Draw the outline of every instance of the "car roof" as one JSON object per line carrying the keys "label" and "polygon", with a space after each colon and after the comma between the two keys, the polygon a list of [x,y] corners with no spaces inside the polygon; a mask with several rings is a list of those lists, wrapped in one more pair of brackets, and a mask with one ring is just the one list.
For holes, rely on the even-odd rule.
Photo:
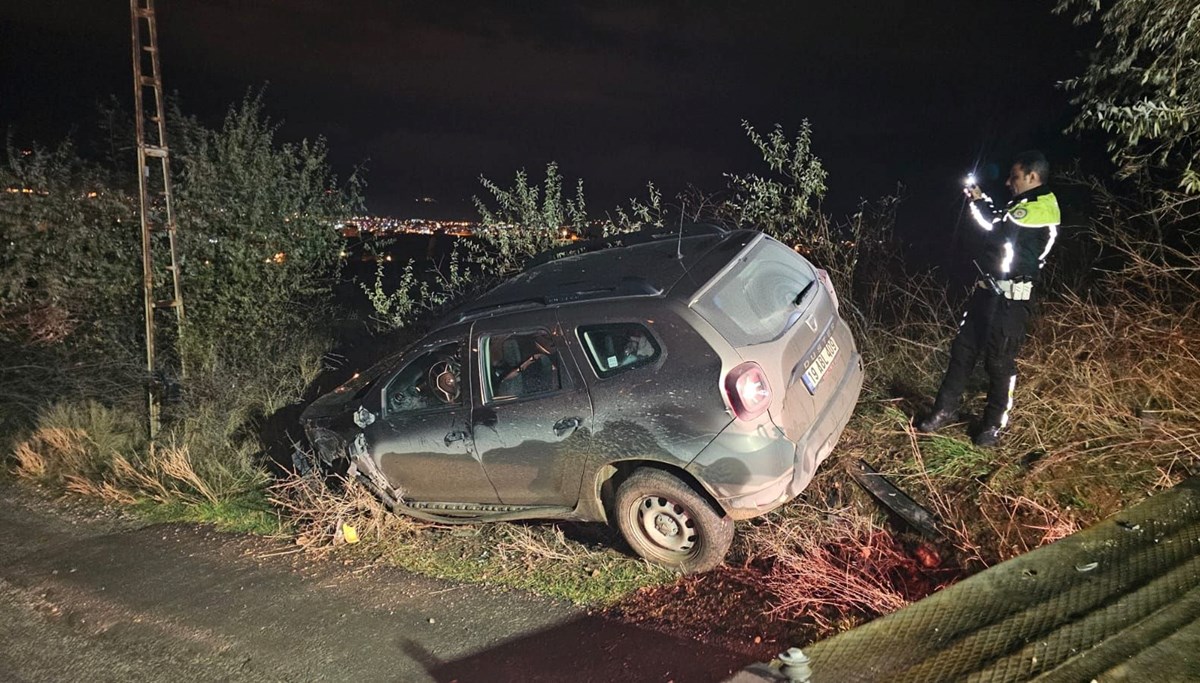
{"label": "car roof", "polygon": [[[582,253],[571,253],[572,246],[535,259],[535,265],[453,311],[436,326],[441,327],[484,316],[590,300],[664,296],[719,245],[732,241],[737,245],[745,245],[757,231],[727,231],[707,225],[707,234],[653,233],[636,233],[582,246]],[[705,277],[677,295],[687,296],[709,278]],[[720,263],[702,269],[710,276],[727,261],[728,256]]]}

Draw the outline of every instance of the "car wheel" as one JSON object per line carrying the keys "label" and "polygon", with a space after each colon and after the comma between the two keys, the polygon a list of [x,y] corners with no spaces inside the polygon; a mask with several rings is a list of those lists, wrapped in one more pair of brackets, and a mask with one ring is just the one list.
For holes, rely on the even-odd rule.
{"label": "car wheel", "polygon": [[722,562],[732,542],[734,527],[732,520],[720,514],[698,493],[677,477],[659,470],[638,469],[620,485],[614,498],[614,511],[618,528],[633,550],[640,556],[653,563],[677,569],[685,573],[703,572],[714,568]]}

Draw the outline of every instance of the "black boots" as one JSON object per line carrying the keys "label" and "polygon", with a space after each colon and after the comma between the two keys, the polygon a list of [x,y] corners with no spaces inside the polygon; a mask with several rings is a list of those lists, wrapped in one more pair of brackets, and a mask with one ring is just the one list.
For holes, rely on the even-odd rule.
{"label": "black boots", "polygon": [[1001,433],[1001,427],[997,426],[991,426],[983,425],[973,439],[973,443],[978,446],[983,447],[992,447],[997,445],[999,441]]}
{"label": "black boots", "polygon": [[[958,409],[937,408],[936,405],[932,412],[915,422],[914,426],[919,433],[931,433],[936,432],[958,420]],[[972,439],[974,444],[981,447],[992,447],[998,444],[1001,433],[1001,426],[989,426],[985,423],[975,434]]]}
{"label": "black boots", "polygon": [[957,420],[957,410],[955,410],[935,407],[932,412],[915,423],[916,430],[923,433],[930,433],[935,432]]}

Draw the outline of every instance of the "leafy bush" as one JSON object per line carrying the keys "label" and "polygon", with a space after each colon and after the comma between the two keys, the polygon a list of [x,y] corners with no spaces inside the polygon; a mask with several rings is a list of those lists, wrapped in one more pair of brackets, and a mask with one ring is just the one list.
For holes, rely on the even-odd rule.
{"label": "leafy bush", "polygon": [[1076,24],[1099,22],[1099,37],[1084,73],[1062,83],[1080,110],[1070,130],[1100,130],[1108,136],[1108,148],[1123,178],[1156,171],[1191,195],[1200,194],[1200,168],[1197,164],[1200,139],[1195,122],[1200,114],[1200,34],[1196,27],[1197,8],[1192,0],[1058,0],[1055,13],[1074,12]]}
{"label": "leafy bush", "polygon": [[139,240],[132,200],[113,186],[106,170],[82,159],[69,141],[51,149],[34,144],[20,150],[9,138],[0,168],[0,278],[0,345],[6,350],[0,365],[0,436],[7,437],[32,423],[40,409],[62,396],[123,401],[136,393],[142,355],[140,340],[141,321]]}
{"label": "leafy bush", "polygon": [[[259,93],[231,107],[220,129],[211,130],[175,110],[171,141],[183,287],[187,314],[183,345],[190,374],[180,402],[171,405],[172,420],[155,448],[144,442],[145,396],[140,240],[136,198],[120,180],[132,174],[83,159],[70,142],[53,149],[8,145],[0,173],[0,186],[16,190],[0,194],[0,236],[8,246],[0,257],[0,339],[10,350],[0,368],[0,430],[7,437],[24,432],[15,449],[16,470],[20,477],[125,502],[148,497],[159,502],[214,505],[260,487],[265,480],[261,430],[268,417],[295,402],[320,370],[320,358],[333,341],[328,316],[339,247],[334,224],[361,206],[357,176],[340,186],[328,166],[324,142],[279,143]],[[123,434],[127,441],[114,445],[115,434]]]}
{"label": "leafy bush", "polygon": [[281,143],[276,141],[277,126],[264,114],[261,92],[230,108],[220,130],[210,130],[191,118],[182,118],[179,141],[177,197],[187,318],[184,338],[189,367],[208,368],[215,363],[252,368],[267,356],[262,346],[315,327],[327,312],[340,244],[335,225],[361,208],[360,183],[356,175],[341,186],[329,168],[324,140]]}
{"label": "leafy bush", "polygon": [[9,139],[4,163],[0,165],[0,198],[0,238],[5,246],[0,255],[0,332],[12,343],[49,345],[68,343],[93,349],[99,353],[123,352],[136,344],[140,299],[134,295],[140,282],[139,238],[132,199],[109,185],[105,171],[81,159],[69,141],[51,150],[35,145],[19,151]]}
{"label": "leafy bush", "polygon": [[891,290],[890,282],[905,278],[901,250],[893,238],[895,212],[900,202],[899,193],[870,202],[862,202],[854,214],[840,221],[822,211],[820,204],[826,190],[827,173],[812,149],[812,130],[807,120],[793,139],[777,124],[765,138],[747,122],[743,121],[743,128],[752,144],[757,148],[767,169],[767,174],[726,175],[731,196],[723,201],[702,200],[695,203],[708,208],[699,216],[735,227],[761,230],[804,255],[829,273],[839,295],[842,316],[849,320],[857,333],[864,333],[872,321],[889,326],[905,311],[896,308],[905,306],[905,299],[880,296],[882,290]]}
{"label": "leafy bush", "polygon": [[822,221],[819,205],[825,194],[827,174],[820,160],[811,150],[811,127],[806,119],[794,140],[790,140],[779,123],[764,139],[749,122],[743,121],[742,126],[750,140],[759,151],[771,175],[726,175],[734,195],[724,208],[739,226],[762,230],[788,244],[802,243],[807,236],[805,228],[809,221]]}

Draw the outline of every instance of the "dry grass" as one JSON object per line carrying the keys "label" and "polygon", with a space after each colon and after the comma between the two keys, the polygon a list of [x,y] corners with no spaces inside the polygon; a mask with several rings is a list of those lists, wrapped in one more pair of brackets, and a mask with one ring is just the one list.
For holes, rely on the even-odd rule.
{"label": "dry grass", "polygon": [[853,616],[872,616],[893,611],[904,606],[909,600],[904,582],[907,577],[920,574],[919,564],[874,517],[851,507],[831,512],[805,505],[794,505],[783,515],[773,516],[765,522],[751,527],[745,541],[753,551],[755,561],[768,566],[761,580],[774,596],[771,614],[788,618],[807,617],[825,631]]}
{"label": "dry grass", "polygon": [[529,525],[506,525],[504,534],[495,547],[495,552],[502,560],[518,563],[529,569],[533,569],[539,564],[546,562],[562,562],[575,563],[586,562],[586,557],[590,554],[585,547],[567,539],[561,527],[554,525],[549,525],[550,534]]}
{"label": "dry grass", "polygon": [[346,549],[345,526],[352,527],[358,539],[353,548],[356,556],[444,578],[513,586],[585,604],[610,604],[639,588],[671,580],[675,575],[614,549],[614,537],[598,524],[582,528],[548,522],[447,525],[430,523],[391,513],[363,486],[354,481],[329,480],[314,472],[303,475],[294,474],[269,486],[270,502],[292,521],[297,545],[319,556]]}
{"label": "dry grass", "polygon": [[376,546],[391,538],[399,538],[434,525],[391,513],[378,498],[356,481],[343,482],[337,488],[331,487],[317,471],[304,475],[294,474],[271,484],[268,488],[268,499],[292,522],[295,529],[297,545],[315,553],[324,554],[335,547],[345,543],[344,524],[353,527],[361,541],[370,546]]}
{"label": "dry grass", "polygon": [[96,402],[86,402],[81,404],[57,404],[39,415],[38,425],[28,437],[17,442],[13,451],[15,474],[19,479],[117,504],[131,505],[142,500],[151,500],[162,504],[201,503],[215,505],[254,490],[262,484],[266,476],[255,468],[232,465],[203,455],[198,457],[194,447],[182,442],[170,442],[150,448],[140,436],[144,428],[140,416],[134,411],[110,408]]}
{"label": "dry grass", "polygon": [[94,400],[78,404],[64,403],[53,405],[39,415],[37,427],[28,437],[17,442],[12,450],[16,465],[15,473],[20,478],[50,485],[63,485],[69,478],[100,479],[110,472],[112,459],[116,456],[132,452],[140,446],[137,435],[142,428],[136,417],[126,412],[112,410]]}

